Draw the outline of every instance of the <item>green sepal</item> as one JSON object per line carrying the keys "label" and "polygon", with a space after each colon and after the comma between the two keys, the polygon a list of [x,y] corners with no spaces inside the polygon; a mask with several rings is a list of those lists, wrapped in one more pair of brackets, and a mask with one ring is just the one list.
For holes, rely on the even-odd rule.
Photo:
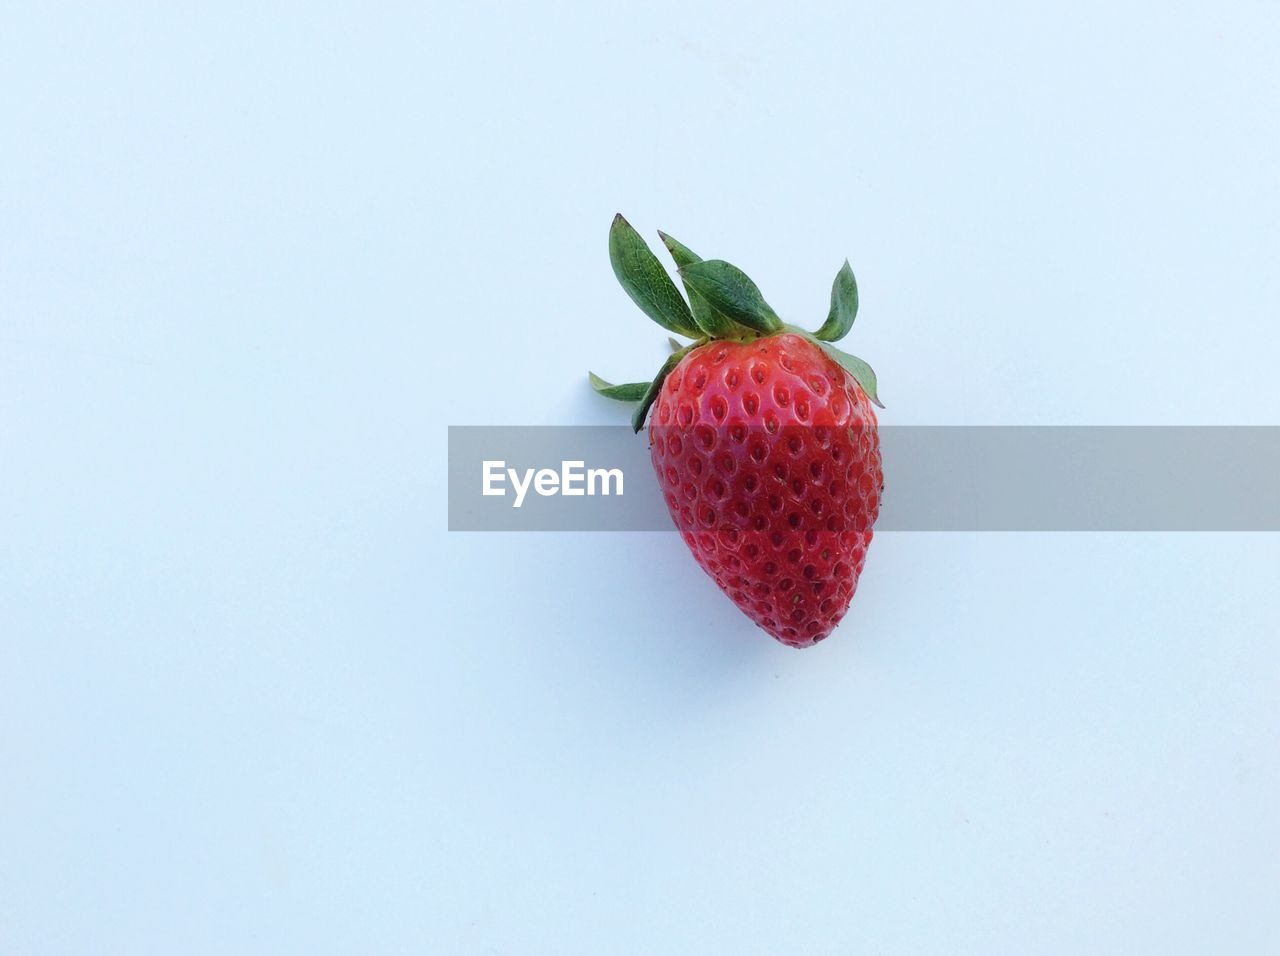
{"label": "green sepal", "polygon": [[[706,300],[690,283],[682,274],[682,280],[694,319],[703,333],[712,338],[730,338],[739,337],[747,330],[736,322],[715,311]],[[703,261],[701,257],[672,237],[659,230],[659,235],[679,269]]]}
{"label": "green sepal", "polygon": [[829,314],[825,322],[814,334],[816,338],[828,341],[837,341],[848,333],[855,320],[859,304],[857,284],[849,262],[846,260],[834,280],[831,293]]}
{"label": "green sepal", "polygon": [[609,236],[609,251],[611,263],[616,277],[629,296],[642,311],[661,326],[669,331],[695,339],[700,334],[690,310],[668,274],[640,236],[619,213],[611,225]]}
{"label": "green sepal", "polygon": [[649,386],[648,382],[630,383],[614,385],[604,380],[590,371],[589,378],[592,389],[599,394],[611,399],[627,402],[633,402],[641,400]]}
{"label": "green sepal", "polygon": [[696,343],[671,354],[664,363],[640,399],[640,403],[633,413],[632,418],[633,432],[638,433],[642,429],[649,409],[655,401],[666,378],[675,368],[688,352],[697,347]]}
{"label": "green sepal", "polygon": [[827,342],[817,341],[818,346],[848,372],[855,379],[871,401],[880,408],[885,408],[877,393],[877,380],[873,369],[863,360],[853,355],[843,352]]}
{"label": "green sepal", "polygon": [[725,319],[738,323],[762,334],[770,334],[781,329],[781,320],[764,299],[755,283],[738,268],[722,260],[704,260],[680,267],[679,272],[686,285],[694,289],[706,302],[710,309]]}
{"label": "green sepal", "polygon": [[685,346],[673,337],[668,337],[667,341],[672,352],[676,352],[685,347]]}

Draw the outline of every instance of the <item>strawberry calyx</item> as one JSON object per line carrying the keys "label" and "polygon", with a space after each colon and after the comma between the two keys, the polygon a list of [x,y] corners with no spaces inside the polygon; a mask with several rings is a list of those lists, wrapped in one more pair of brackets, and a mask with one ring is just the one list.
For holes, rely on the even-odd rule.
{"label": "strawberry calyx", "polygon": [[689,352],[713,340],[748,341],[788,332],[804,336],[852,375],[872,402],[881,407],[874,370],[864,361],[831,345],[849,332],[858,311],[858,292],[855,278],[847,259],[833,282],[828,317],[815,333],[784,323],[743,270],[723,260],[705,260],[672,237],[659,231],[660,238],[675,262],[688,302],[681,294],[663,266],[634,228],[618,213],[611,224],[609,239],[610,260],[617,279],[634,303],[665,330],[695,340],[687,346],[669,337],[672,352],[651,381],[614,385],[589,372],[589,381],[595,392],[615,400],[639,403],[632,417],[633,428],[638,433],[667,376]]}

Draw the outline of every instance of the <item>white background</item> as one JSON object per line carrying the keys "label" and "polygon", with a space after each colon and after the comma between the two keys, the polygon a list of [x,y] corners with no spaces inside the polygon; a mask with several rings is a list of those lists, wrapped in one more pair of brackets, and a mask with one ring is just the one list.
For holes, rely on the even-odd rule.
{"label": "white background", "polygon": [[588,393],[585,370],[634,381],[660,364],[664,337],[616,288],[604,246],[613,213],[748,269],[787,321],[817,325],[837,266],[848,255],[860,280],[863,308],[848,345],[877,368],[890,423],[1278,424],[1280,6],[1247,2],[1143,5],[699,4],[373,5],[39,6],[8,11],[0,41],[0,951],[7,953],[337,952],[544,953],[1274,952],[1279,944],[1280,542],[1275,535],[879,535],[851,612],[831,641],[804,653],[777,646],[734,611],[671,535],[451,535],[444,529],[446,425],[621,422],[627,412]]}

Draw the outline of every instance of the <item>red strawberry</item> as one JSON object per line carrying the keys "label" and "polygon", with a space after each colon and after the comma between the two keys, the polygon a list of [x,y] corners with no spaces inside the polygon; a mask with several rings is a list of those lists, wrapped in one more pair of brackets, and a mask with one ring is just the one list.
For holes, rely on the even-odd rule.
{"label": "red strawberry", "polygon": [[836,276],[828,319],[814,335],[782,324],[749,278],[725,261],[704,261],[666,235],[661,236],[677,262],[689,299],[688,306],[640,236],[618,215],[610,232],[610,254],[619,281],[640,307],[666,329],[696,339],[691,346],[679,346],[652,382],[613,386],[591,375],[592,386],[609,397],[641,402],[632,421],[638,432],[651,405],[649,432],[652,461],[672,518],[698,562],[742,611],[781,643],[805,648],[828,636],[849,608],[871,539],[883,485],[876,417],[870,404],[878,403],[874,374],[866,363],[827,344],[847,333],[857,312],[857,287],[847,262]]}
{"label": "red strawberry", "polygon": [[794,333],[782,333],[745,342],[716,341],[689,352],[667,378],[653,407],[649,430],[652,460],[673,519],[700,565],[748,616],[781,642],[805,647],[827,636],[847,610],[864,563],[878,509],[882,478],[875,416],[869,400],[854,379],[810,341]]}

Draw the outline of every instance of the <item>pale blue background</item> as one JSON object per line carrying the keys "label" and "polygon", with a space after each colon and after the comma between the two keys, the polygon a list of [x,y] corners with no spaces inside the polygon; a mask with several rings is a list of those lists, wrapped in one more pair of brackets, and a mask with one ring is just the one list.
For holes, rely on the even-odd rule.
{"label": "pale blue background", "polygon": [[625,413],[586,393],[584,370],[635,379],[662,360],[661,336],[619,292],[605,260],[605,230],[614,211],[748,268],[788,320],[820,320],[833,272],[847,254],[861,277],[864,307],[850,345],[877,366],[892,423],[1279,423],[1280,7],[1276,4],[789,4],[762,10],[747,4],[323,5],[5,5],[0,49],[0,953],[1123,953],[1276,952],[1280,874],[1280,539],[1261,535],[885,535],[876,540],[854,609],[834,639],[805,654],[774,645],[737,616],[669,535],[449,536],[444,529],[445,424],[616,422]]}

